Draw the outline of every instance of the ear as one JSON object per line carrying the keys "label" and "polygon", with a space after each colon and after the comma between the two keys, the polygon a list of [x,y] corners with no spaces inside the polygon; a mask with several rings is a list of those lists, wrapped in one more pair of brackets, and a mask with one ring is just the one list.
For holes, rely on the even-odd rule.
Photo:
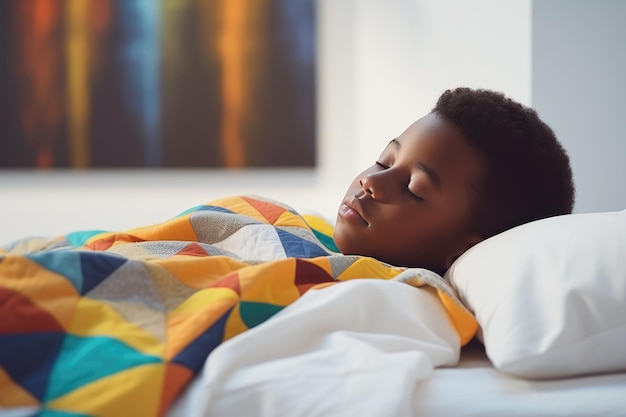
{"label": "ear", "polygon": [[462,255],[463,253],[476,244],[485,239],[479,235],[471,234],[460,240],[456,250],[452,251],[449,256],[445,260],[445,270],[447,271],[452,265],[456,259]]}

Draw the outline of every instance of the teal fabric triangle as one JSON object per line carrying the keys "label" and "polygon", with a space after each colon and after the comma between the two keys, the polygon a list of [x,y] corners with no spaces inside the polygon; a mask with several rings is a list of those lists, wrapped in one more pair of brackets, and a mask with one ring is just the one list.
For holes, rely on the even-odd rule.
{"label": "teal fabric triangle", "polygon": [[330,251],[338,253],[339,251],[338,247],[335,244],[333,239],[329,236],[320,232],[315,229],[311,229],[320,242]]}
{"label": "teal fabric triangle", "polygon": [[88,414],[76,413],[64,411],[51,410],[47,409],[44,409],[39,411],[34,415],[37,417],[92,417],[94,416]]}
{"label": "teal fabric triangle", "polygon": [[262,323],[283,309],[284,307],[268,303],[250,302],[240,301],[240,315],[243,322],[248,328],[252,328]]}
{"label": "teal fabric triangle", "polygon": [[154,363],[162,363],[162,359],[156,356],[141,353],[119,340],[104,336],[82,337],[67,334],[54,367],[50,375],[49,390],[46,394],[46,403],[90,383],[133,367]]}
{"label": "teal fabric triangle", "polygon": [[66,235],[66,240],[74,247],[80,247],[85,245],[88,240],[94,236],[98,235],[107,231],[97,230],[89,230],[87,231],[79,231],[70,233]]}

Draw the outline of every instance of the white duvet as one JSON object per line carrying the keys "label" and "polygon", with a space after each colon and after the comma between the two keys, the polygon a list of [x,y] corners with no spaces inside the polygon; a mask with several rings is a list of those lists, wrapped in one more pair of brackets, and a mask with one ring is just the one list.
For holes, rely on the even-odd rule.
{"label": "white duvet", "polygon": [[300,299],[266,322],[224,343],[211,353],[203,369],[169,411],[168,416],[251,416],[266,417],[289,416],[411,416],[413,407],[412,396],[417,384],[431,376],[435,367],[456,365],[460,350],[459,337],[434,289],[426,286],[418,288],[399,282],[363,279],[350,281],[323,289],[309,291]]}

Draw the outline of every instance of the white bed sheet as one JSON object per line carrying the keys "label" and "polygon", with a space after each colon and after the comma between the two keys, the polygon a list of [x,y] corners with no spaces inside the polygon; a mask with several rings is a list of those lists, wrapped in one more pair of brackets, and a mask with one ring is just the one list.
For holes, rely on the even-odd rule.
{"label": "white bed sheet", "polygon": [[416,385],[413,395],[414,416],[443,417],[535,417],[626,417],[626,373],[607,374],[573,378],[538,381],[525,380],[508,375],[496,370],[486,356],[483,346],[477,342],[473,342],[462,350],[460,362],[456,367],[436,369],[428,380]]}
{"label": "white bed sheet", "polygon": [[365,279],[348,281],[322,290],[310,290],[296,302],[266,322],[222,344],[209,357],[203,370],[169,412],[169,416],[253,416],[257,417],[340,416],[412,416],[411,394],[416,384],[431,377],[434,367],[457,364],[460,349],[458,336],[434,290],[428,287],[419,290],[401,282]]}
{"label": "white bed sheet", "polygon": [[263,324],[219,346],[210,356],[203,369],[169,411],[168,417],[189,417],[254,415],[258,417],[337,416],[517,417],[552,416],[583,417],[626,416],[626,373],[547,381],[530,381],[517,378],[496,371],[487,358],[481,345],[475,341],[460,352],[458,338],[435,293],[428,288],[416,289],[402,283],[376,280],[354,280],[322,290],[311,290],[297,302]]}

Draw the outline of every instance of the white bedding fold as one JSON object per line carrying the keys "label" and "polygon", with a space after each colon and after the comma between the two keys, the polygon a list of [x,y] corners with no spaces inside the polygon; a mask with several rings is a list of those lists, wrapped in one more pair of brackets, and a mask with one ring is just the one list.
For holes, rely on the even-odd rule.
{"label": "white bedding fold", "polygon": [[360,279],[318,290],[311,290],[296,302],[266,322],[222,344],[209,357],[202,371],[170,410],[169,416],[206,416],[249,415],[273,417],[280,416],[327,416],[332,415],[411,416],[412,406],[411,395],[417,383],[430,377],[433,367],[457,364],[460,349],[459,338],[435,291],[429,287],[414,288],[406,284],[390,281]]}

